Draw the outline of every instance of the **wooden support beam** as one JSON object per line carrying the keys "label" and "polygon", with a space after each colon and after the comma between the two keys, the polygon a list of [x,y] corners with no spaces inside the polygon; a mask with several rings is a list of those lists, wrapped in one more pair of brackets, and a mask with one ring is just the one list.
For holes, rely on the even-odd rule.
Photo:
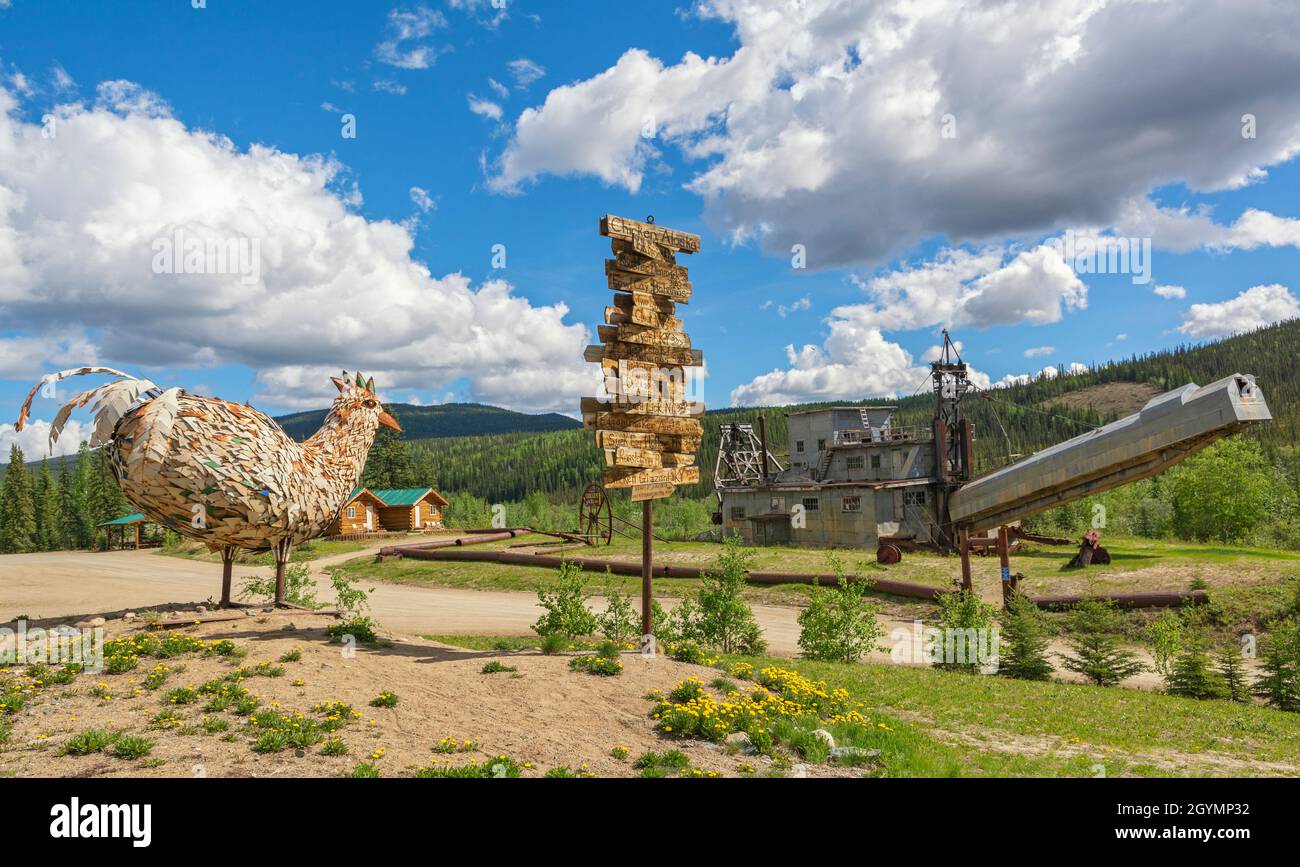
{"label": "wooden support beam", "polygon": [[1000,526],[997,531],[997,544],[1000,563],[1000,571],[1003,603],[1004,607],[1009,604],[1013,588],[1010,570],[1009,551],[1009,534],[1007,526]]}
{"label": "wooden support beam", "polygon": [[642,651],[652,646],[648,637],[653,635],[653,610],[652,587],[653,563],[653,499],[645,499],[643,503],[642,578]]}
{"label": "wooden support beam", "polygon": [[959,549],[961,564],[961,574],[962,578],[961,585],[963,590],[968,592],[972,590],[972,580],[970,556],[970,548],[969,531],[965,530],[961,530],[959,534]]}

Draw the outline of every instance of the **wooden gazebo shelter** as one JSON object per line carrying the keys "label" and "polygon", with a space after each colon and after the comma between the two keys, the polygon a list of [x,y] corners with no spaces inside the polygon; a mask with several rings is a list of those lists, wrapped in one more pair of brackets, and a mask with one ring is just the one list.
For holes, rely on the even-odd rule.
{"label": "wooden gazebo shelter", "polygon": [[[106,528],[109,535],[109,547],[113,549],[114,530],[117,529],[118,548],[123,549],[131,547],[137,550],[141,548],[143,543],[142,534],[143,525],[148,523],[148,519],[141,514],[135,513],[104,522],[97,526]],[[128,532],[133,537],[132,541],[128,542]]]}

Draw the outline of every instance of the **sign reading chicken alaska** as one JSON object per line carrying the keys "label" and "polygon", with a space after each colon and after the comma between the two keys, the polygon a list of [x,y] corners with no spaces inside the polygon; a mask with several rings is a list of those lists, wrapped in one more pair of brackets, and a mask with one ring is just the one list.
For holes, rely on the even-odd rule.
{"label": "sign reading chicken alaska", "polygon": [[687,399],[687,368],[703,365],[702,351],[693,348],[676,313],[676,303],[687,303],[692,293],[686,267],[676,264],[677,253],[696,253],[701,245],[699,236],[607,214],[600,222],[600,234],[610,238],[614,257],[604,264],[609,287],[615,292],[613,306],[605,308],[605,325],[598,329],[601,345],[589,346],[583,357],[602,366],[607,399],[583,398],[582,407],[585,428],[595,431],[595,441],[605,456],[604,485],[608,488],[630,488],[633,502],[669,497],[678,485],[696,484],[700,479],[694,456],[701,443],[703,403]]}

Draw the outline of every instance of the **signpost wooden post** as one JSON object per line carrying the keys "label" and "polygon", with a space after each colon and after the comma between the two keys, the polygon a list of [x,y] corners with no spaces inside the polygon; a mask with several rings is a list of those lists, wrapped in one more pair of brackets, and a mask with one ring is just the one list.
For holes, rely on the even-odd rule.
{"label": "signpost wooden post", "polygon": [[601,365],[607,399],[582,398],[584,426],[592,431],[605,459],[604,487],[630,489],[631,501],[643,503],[642,578],[642,652],[652,652],[653,500],[673,495],[677,485],[697,484],[700,478],[694,455],[702,439],[702,427],[696,418],[704,414],[704,403],[686,401],[686,368],[703,366],[703,354],[693,347],[676,312],[676,304],[689,302],[692,292],[687,269],[677,264],[676,254],[699,252],[699,236],[655,225],[652,217],[643,222],[606,214],[600,221],[600,233],[610,239],[614,257],[604,262],[608,286],[615,293],[613,305],[604,309],[605,324],[597,329],[601,344],[587,347],[583,359]]}

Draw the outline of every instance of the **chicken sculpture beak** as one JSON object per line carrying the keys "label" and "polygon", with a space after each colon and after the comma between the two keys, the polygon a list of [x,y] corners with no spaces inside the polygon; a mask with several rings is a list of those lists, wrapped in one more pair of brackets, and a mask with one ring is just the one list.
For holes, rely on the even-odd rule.
{"label": "chicken sculpture beak", "polygon": [[385,411],[381,411],[379,415],[379,419],[380,424],[387,426],[399,432],[403,431],[398,423],[390,414]]}

